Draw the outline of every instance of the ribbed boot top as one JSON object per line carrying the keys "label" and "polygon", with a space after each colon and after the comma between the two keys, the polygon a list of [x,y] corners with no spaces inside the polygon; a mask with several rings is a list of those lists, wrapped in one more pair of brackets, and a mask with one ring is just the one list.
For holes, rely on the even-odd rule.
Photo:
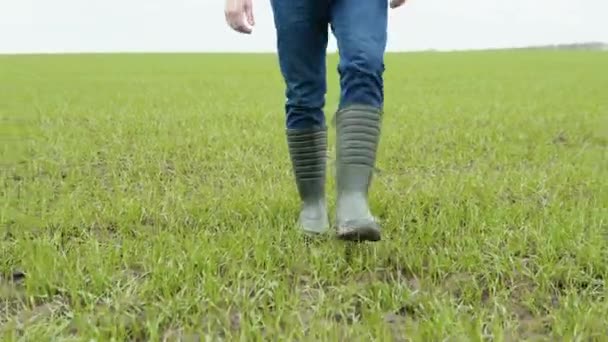
{"label": "ribbed boot top", "polygon": [[294,130],[287,130],[287,138],[290,155],[296,177],[299,181],[314,180],[325,178],[326,161],[327,155],[327,133],[326,129]]}
{"label": "ribbed boot top", "polygon": [[344,109],[336,113],[336,125],[338,133],[337,140],[338,147],[337,152],[337,158],[339,163],[345,165],[359,165],[363,166],[374,167],[381,126],[381,112],[377,109],[362,107],[353,107]]}

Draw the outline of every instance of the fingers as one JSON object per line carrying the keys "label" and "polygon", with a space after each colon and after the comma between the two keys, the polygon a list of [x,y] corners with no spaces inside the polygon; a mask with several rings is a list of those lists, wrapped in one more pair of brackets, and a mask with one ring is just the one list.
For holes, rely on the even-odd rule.
{"label": "fingers", "polygon": [[248,23],[250,26],[254,26],[255,24],[255,22],[253,12],[252,0],[245,0],[244,9],[245,13]]}
{"label": "fingers", "polygon": [[246,20],[242,13],[237,17],[233,17],[235,18],[230,19],[230,25],[235,31],[246,34],[250,34],[252,32],[252,28],[246,23]]}
{"label": "fingers", "polygon": [[[248,34],[252,32],[253,20],[251,0],[226,0],[225,16],[228,24],[231,28],[238,32]],[[250,9],[248,14],[246,10],[247,6]]]}
{"label": "fingers", "polygon": [[390,7],[393,9],[402,6],[406,1],[407,0],[391,0],[390,3]]}
{"label": "fingers", "polygon": [[226,20],[231,28],[238,32],[247,34],[252,32],[251,27],[247,23],[243,11],[234,11],[232,12],[228,12],[226,16]]}

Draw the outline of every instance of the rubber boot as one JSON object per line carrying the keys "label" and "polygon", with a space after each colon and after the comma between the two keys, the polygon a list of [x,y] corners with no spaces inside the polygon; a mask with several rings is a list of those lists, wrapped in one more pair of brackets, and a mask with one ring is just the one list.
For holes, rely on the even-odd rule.
{"label": "rubber boot", "polygon": [[380,227],[370,210],[368,202],[368,191],[372,179],[372,175],[375,165],[377,149],[380,135],[381,121],[381,111],[375,108],[363,106],[350,106],[337,112],[335,119],[337,134],[337,157],[336,174],[337,196],[336,213],[337,235],[338,239],[353,241],[377,241],[381,239]]}
{"label": "rubber boot", "polygon": [[325,233],[329,228],[329,223],[326,205],[325,183],[326,179],[327,141],[327,128],[313,128],[304,130],[288,129],[287,135],[288,146],[294,174],[298,191],[301,201],[301,207],[299,217],[299,226],[305,233],[314,235]]}

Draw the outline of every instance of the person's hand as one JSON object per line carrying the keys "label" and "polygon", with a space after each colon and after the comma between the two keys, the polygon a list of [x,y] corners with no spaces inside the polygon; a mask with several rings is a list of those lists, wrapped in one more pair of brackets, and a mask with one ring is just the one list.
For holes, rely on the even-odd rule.
{"label": "person's hand", "polygon": [[226,0],[225,5],[225,14],[226,20],[229,26],[236,31],[241,33],[248,34],[252,32],[254,24],[255,24],[254,20],[252,4],[252,0]]}
{"label": "person's hand", "polygon": [[401,6],[406,3],[407,0],[391,0],[390,3],[390,8],[394,9]]}

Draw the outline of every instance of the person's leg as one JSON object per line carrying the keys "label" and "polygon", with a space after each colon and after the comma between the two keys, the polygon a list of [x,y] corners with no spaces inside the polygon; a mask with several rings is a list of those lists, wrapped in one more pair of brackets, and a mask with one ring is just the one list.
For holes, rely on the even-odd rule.
{"label": "person's leg", "polygon": [[383,81],[384,59],[387,37],[387,23],[388,5],[387,0],[334,0],[330,12],[330,19],[333,32],[337,39],[340,58],[338,69],[340,76],[341,93],[339,108],[335,116],[337,133],[337,206],[336,218],[339,238],[347,240],[367,240],[376,241],[380,239],[380,227],[370,211],[368,200],[368,191],[372,178],[380,135],[381,119],[384,102]]}
{"label": "person's leg", "polygon": [[327,132],[324,111],[326,88],[326,52],[328,37],[328,0],[271,0],[277,37],[277,44],[280,68],[285,82],[286,89],[285,94],[287,98],[285,106],[287,139],[290,156],[298,190],[302,204],[299,220],[301,228],[307,233],[323,233],[329,228],[326,205],[325,189],[327,146]]}

